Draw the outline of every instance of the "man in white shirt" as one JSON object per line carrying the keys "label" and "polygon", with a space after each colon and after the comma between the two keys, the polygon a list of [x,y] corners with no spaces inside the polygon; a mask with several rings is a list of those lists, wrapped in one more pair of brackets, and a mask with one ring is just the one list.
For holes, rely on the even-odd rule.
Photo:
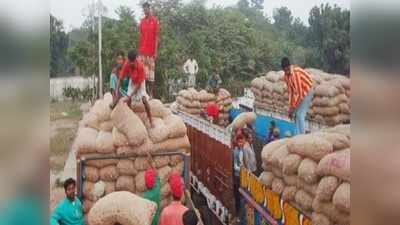
{"label": "man in white shirt", "polygon": [[188,87],[195,87],[196,83],[196,75],[198,72],[198,65],[196,60],[192,57],[190,57],[185,63],[183,66],[184,73],[187,75],[188,82],[187,83]]}

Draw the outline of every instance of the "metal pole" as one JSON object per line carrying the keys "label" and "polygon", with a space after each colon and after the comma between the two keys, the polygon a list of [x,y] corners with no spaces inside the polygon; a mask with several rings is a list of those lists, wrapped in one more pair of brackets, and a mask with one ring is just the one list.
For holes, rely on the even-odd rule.
{"label": "metal pole", "polygon": [[103,87],[102,68],[102,60],[101,56],[102,46],[102,13],[103,7],[101,1],[102,0],[99,0],[98,3],[98,11],[99,15],[98,20],[98,45],[99,69],[99,97],[102,98],[103,96]]}

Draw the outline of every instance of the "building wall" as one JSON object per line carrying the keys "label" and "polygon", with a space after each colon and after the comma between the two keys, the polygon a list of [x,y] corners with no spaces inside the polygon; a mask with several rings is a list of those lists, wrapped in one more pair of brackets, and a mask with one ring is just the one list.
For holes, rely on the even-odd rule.
{"label": "building wall", "polygon": [[[92,77],[86,78],[79,76],[75,76],[71,77],[64,77],[50,78],[50,97],[53,98],[61,100],[63,99],[63,90],[65,87],[69,87],[78,88],[82,90],[86,88],[88,85],[91,89],[92,88],[94,87],[94,83]],[[97,83],[97,78],[96,81]]]}

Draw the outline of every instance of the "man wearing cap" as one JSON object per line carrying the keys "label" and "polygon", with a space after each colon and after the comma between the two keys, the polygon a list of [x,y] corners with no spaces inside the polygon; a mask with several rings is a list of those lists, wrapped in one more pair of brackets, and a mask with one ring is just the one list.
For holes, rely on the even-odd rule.
{"label": "man wearing cap", "polygon": [[172,174],[169,179],[169,183],[173,198],[173,201],[168,206],[164,208],[161,214],[160,219],[159,225],[183,225],[183,214],[189,209],[183,205],[182,206],[181,199],[183,194],[184,188],[182,180],[182,178],[176,173]]}
{"label": "man wearing cap", "polygon": [[161,187],[160,183],[160,179],[155,170],[153,169],[149,169],[144,173],[145,179],[145,184],[148,190],[143,195],[144,198],[149,200],[152,201],[157,204],[157,210],[155,216],[153,217],[152,224],[150,225],[157,225],[160,217],[160,200],[161,202],[160,191]]}

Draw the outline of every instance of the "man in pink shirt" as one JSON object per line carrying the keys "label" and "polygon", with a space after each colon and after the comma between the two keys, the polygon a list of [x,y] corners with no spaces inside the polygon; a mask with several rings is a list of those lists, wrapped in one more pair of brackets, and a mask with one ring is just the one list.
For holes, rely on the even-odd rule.
{"label": "man in pink shirt", "polygon": [[172,203],[163,209],[163,210],[160,217],[159,224],[160,225],[183,225],[183,214],[189,209],[183,205],[182,206],[181,200],[183,193],[184,189],[182,179],[178,174],[171,174],[169,181],[170,188],[172,193],[173,199]]}

